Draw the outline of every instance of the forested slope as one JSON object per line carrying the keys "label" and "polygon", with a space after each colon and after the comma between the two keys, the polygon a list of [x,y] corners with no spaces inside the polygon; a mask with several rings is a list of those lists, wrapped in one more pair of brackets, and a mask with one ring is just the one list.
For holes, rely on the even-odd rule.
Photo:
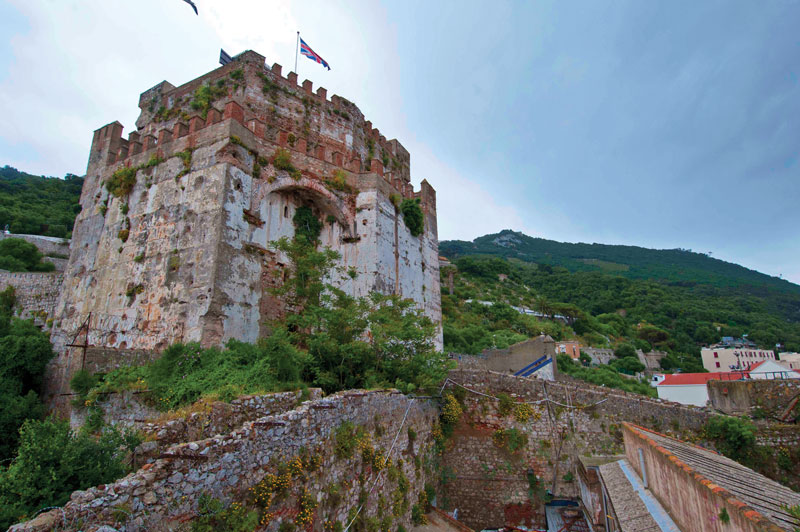
{"label": "forested slope", "polygon": [[38,234],[57,237],[68,237],[72,230],[75,218],[80,209],[79,200],[83,183],[83,178],[68,173],[64,179],[27,174],[9,166],[0,168],[0,230],[8,225],[11,232],[19,234]]}

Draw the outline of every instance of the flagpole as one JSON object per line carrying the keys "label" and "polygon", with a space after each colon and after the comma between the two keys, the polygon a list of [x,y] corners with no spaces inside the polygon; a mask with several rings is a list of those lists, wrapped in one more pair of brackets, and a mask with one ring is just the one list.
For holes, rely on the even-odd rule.
{"label": "flagpole", "polygon": [[299,35],[299,31],[297,31],[297,39],[296,48],[295,67],[294,72],[297,73],[297,64],[299,47],[299,43],[300,39]]}

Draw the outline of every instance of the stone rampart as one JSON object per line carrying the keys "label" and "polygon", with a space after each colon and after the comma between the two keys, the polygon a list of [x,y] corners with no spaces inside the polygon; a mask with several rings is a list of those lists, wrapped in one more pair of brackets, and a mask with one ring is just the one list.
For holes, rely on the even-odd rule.
{"label": "stone rampart", "polygon": [[[347,524],[363,501],[360,517],[370,523],[382,516],[390,528],[410,527],[411,508],[424,488],[433,427],[438,418],[437,407],[428,401],[412,399],[395,391],[349,391],[305,403],[291,411],[247,422],[229,434],[172,446],[156,461],[114,483],[73,493],[70,502],[61,509],[52,510],[30,521],[11,527],[13,531],[42,532],[56,528],[67,531],[86,530],[106,523],[121,531],[173,529],[176,525],[197,518],[200,495],[214,497],[226,503],[233,501],[252,501],[251,489],[271,473],[288,479],[288,487],[283,494],[277,493],[262,515],[270,524],[262,529],[276,530],[281,522],[299,519],[300,507],[311,508],[311,522],[302,524],[304,529],[319,532],[336,522]],[[346,423],[367,429],[359,447],[351,440],[351,457],[337,453],[336,431]],[[392,465],[385,467],[380,454],[392,458]],[[292,460],[304,453],[309,459],[303,463]]]}
{"label": "stone rampart", "polygon": [[19,272],[21,273],[0,272],[0,291],[10,286],[14,288],[16,297],[15,310],[21,319],[34,319],[35,323],[40,326],[46,325],[53,313],[55,306],[64,278],[63,273]]}
{"label": "stone rampart", "polygon": [[[161,448],[178,443],[199,440],[230,432],[244,423],[269,415],[279,414],[294,409],[304,401],[321,399],[322,391],[318,388],[312,388],[305,391],[301,390],[255,395],[245,395],[229,401],[199,401],[184,409],[168,413],[163,413],[148,405],[145,398],[149,392],[129,391],[102,396],[98,403],[104,414],[104,422],[113,425],[135,428],[141,432],[147,441],[142,449],[150,455]],[[84,424],[88,409],[72,409],[71,424],[74,428]]]}

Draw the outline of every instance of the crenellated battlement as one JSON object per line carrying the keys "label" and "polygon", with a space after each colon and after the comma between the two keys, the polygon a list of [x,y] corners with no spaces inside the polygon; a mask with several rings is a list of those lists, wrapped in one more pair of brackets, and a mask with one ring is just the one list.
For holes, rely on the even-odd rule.
{"label": "crenellated battlement", "polygon": [[[193,136],[203,129],[225,120],[235,120],[246,127],[265,143],[300,154],[354,174],[375,173],[381,176],[405,198],[415,197],[410,182],[410,155],[397,139],[387,140],[351,101],[335,94],[328,98],[326,88],[320,87],[314,92],[312,82],[306,79],[300,86],[294,71],[282,77],[282,66],[276,63],[267,69],[262,55],[249,51],[241,54],[232,62],[178,87],[165,81],[142,93],[138,104],[142,111],[137,122],[137,130],[129,134],[127,141],[121,138],[123,128],[117,121],[96,131],[92,149],[99,157],[90,158],[90,169],[102,174],[107,166],[130,165],[130,159],[141,154],[164,156],[158,152],[170,152],[170,143],[189,136],[189,146],[194,146]],[[199,109],[197,93],[200,89],[215,93],[207,108]]]}

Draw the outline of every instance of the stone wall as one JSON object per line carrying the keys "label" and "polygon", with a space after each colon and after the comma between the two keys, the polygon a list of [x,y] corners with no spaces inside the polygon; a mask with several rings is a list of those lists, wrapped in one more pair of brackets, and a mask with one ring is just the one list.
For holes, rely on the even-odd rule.
{"label": "stone wall", "polygon": [[63,273],[53,272],[49,273],[29,272],[12,273],[0,271],[0,291],[10,286],[14,287],[16,297],[15,310],[21,319],[33,319],[38,326],[46,326],[53,315],[55,306],[64,278]]}
{"label": "stone wall", "polygon": [[[457,508],[464,523],[475,529],[509,526],[540,526],[544,510],[542,496],[531,496],[528,472],[533,472],[538,481],[536,494],[547,488],[556,497],[577,498],[579,489],[575,477],[577,458],[619,454],[623,451],[621,426],[624,421],[648,427],[684,440],[702,441],[705,446],[713,448],[713,443],[702,440],[702,431],[711,416],[719,414],[710,409],[688,406],[596,386],[582,382],[549,382],[537,379],[527,379],[485,371],[453,370],[447,388],[461,396],[465,411],[444,454],[445,469],[442,502],[447,510]],[[763,422],[758,424],[757,442],[772,449],[787,448],[793,457],[800,447],[800,433],[795,426]],[[511,453],[495,444],[495,432],[513,428],[527,435],[528,444],[522,452]],[[522,423],[512,414],[500,415],[498,394],[507,394],[516,402],[525,402],[531,405],[530,417]],[[762,473],[791,484],[786,471],[773,471],[765,464]],[[478,393],[463,391],[458,384],[463,386]]]}
{"label": "stone wall", "polygon": [[780,419],[784,417],[792,420],[800,416],[800,407],[794,412],[790,412],[790,406],[797,405],[797,399],[800,395],[800,381],[793,379],[783,380],[752,380],[734,381],[712,380],[707,385],[710,402],[715,409],[730,415],[745,414],[768,418]]}
{"label": "stone wall", "polygon": [[[292,475],[287,494],[275,498],[269,509],[268,526],[258,529],[275,531],[281,522],[298,518],[301,495],[309,494],[314,506],[312,523],[302,528],[319,532],[336,522],[345,524],[364,500],[362,518],[375,521],[382,514],[393,531],[400,525],[410,528],[410,513],[424,487],[432,442],[431,429],[438,419],[437,408],[431,402],[411,399],[395,391],[349,391],[305,403],[295,410],[250,421],[230,434],[172,446],[156,461],[112,484],[73,493],[71,500],[64,508],[50,511],[10,529],[14,531],[42,532],[56,528],[69,531],[90,529],[101,524],[113,524],[118,531],[167,530],[197,517],[199,497],[203,494],[227,501],[252,501],[250,490],[269,474],[284,473],[286,463],[304,453],[319,460],[316,467],[306,466]],[[367,428],[369,439],[356,450],[352,458],[336,457],[335,431],[346,422]],[[383,462],[361,451],[367,448],[389,453],[393,467],[379,467]],[[407,480],[407,490],[399,489],[403,477]]]}
{"label": "stone wall", "polygon": [[[229,432],[247,422],[269,415],[279,414],[293,409],[305,401],[320,399],[323,392],[318,388],[312,388],[305,391],[301,390],[255,395],[244,395],[228,402],[201,400],[185,408],[165,414],[148,405],[146,400],[147,392],[128,391],[119,393],[110,393],[100,398],[97,404],[104,412],[104,423],[138,429],[147,441],[142,450],[150,455],[167,446],[183,442],[194,441]],[[74,428],[83,426],[89,409],[73,409],[70,421]]]}

